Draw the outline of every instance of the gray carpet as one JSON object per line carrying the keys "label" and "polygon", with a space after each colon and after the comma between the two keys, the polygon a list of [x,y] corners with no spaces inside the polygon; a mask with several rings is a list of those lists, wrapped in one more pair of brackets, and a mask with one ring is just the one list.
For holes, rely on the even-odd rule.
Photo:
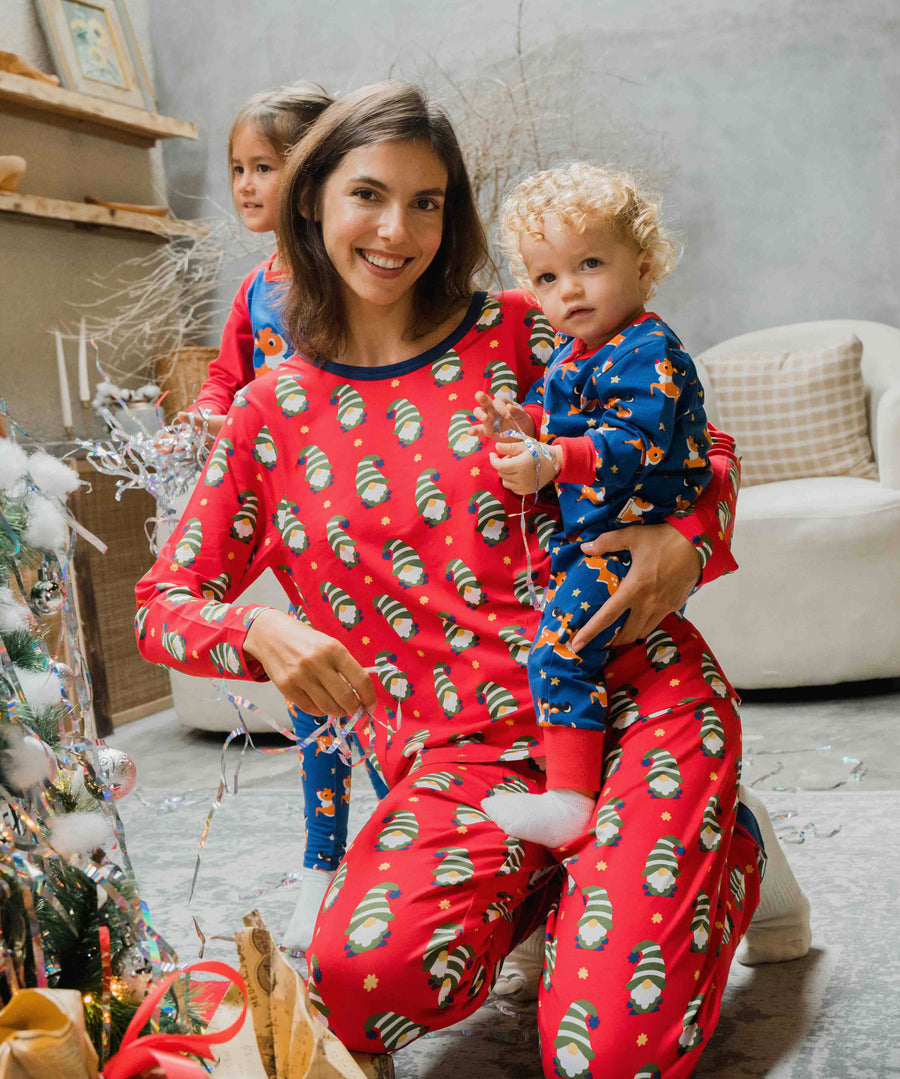
{"label": "gray carpet", "polygon": [[[900,1074],[900,1044],[896,1041],[900,976],[896,922],[900,887],[900,792],[845,789],[833,792],[760,792],[773,815],[786,814],[776,825],[813,907],[813,950],[804,961],[752,969],[735,966],[727,989],[719,1027],[695,1074],[700,1079],[871,1079]],[[282,878],[297,866],[302,828],[300,792],[246,790],[224,801],[213,823],[192,905],[186,903],[200,834],[212,795],[142,789],[120,803],[130,854],[157,928],[187,961],[197,957],[199,942],[192,923],[193,914],[207,937],[231,934],[245,911],[257,906],[277,936],[293,907],[294,887]],[[463,1024],[426,1037],[395,1056],[398,1079],[450,1079],[478,1074],[479,1079],[539,1079],[533,1008],[517,1009],[492,1001]],[[205,957],[234,961],[231,944],[210,939]],[[359,791],[352,801],[356,822],[372,808],[370,792]]]}

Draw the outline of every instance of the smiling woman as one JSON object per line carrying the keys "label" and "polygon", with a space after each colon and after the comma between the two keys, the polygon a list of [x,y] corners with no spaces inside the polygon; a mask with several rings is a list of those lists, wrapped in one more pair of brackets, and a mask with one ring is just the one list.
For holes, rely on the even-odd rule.
{"label": "smiling woman", "polygon": [[287,297],[284,319],[294,340],[303,340],[305,353],[313,359],[338,359],[351,347],[352,329],[348,308],[358,281],[362,290],[357,299],[372,306],[367,315],[367,330],[382,324],[384,344],[405,345],[406,357],[393,351],[386,363],[418,354],[443,337],[471,300],[473,277],[488,261],[487,246],[458,143],[447,117],[413,86],[382,82],[347,95],[331,106],[291,153],[285,168],[278,228],[279,249],[295,281],[304,281],[304,288],[292,288]]}
{"label": "smiling woman", "polygon": [[[591,1059],[604,1074],[687,1077],[716,1023],[729,963],[758,899],[757,843],[737,818],[740,724],[728,684],[691,623],[670,613],[661,624],[665,657],[640,643],[620,648],[606,670],[611,719],[608,744],[597,738],[576,764],[603,792],[588,829],[562,853],[504,833],[479,807],[497,791],[544,792],[548,732],[536,724],[524,662],[540,618],[531,598],[548,583],[553,508],[535,506],[521,529],[522,500],[504,487],[490,461],[491,441],[472,432],[472,409],[479,392],[524,394],[541,375],[553,333],[533,298],[517,290],[489,296],[473,287],[487,250],[458,146],[447,118],[414,87],[380,83],[330,105],[290,155],[281,190],[278,249],[291,269],[287,316],[296,354],[239,393],[179,527],[138,589],[140,649],[147,658],[191,673],[271,679],[284,696],[312,715],[353,716],[390,790],[352,844],[323,897],[307,957],[314,1005],[350,1049],[391,1051],[467,1016],[486,1000],[503,957],[547,918],[547,957],[538,1012],[546,1076],[587,1076]],[[714,478],[693,507],[680,518],[615,533],[615,550],[649,544],[663,565],[642,602],[633,590],[625,605],[675,611],[695,584],[732,567],[717,504],[733,513],[732,449],[724,439],[709,452]],[[235,602],[242,589],[269,567],[304,617]],[[326,820],[341,794],[330,786],[316,793]],[[637,557],[617,596],[643,576]],[[715,730],[714,761],[700,735]],[[666,813],[660,814],[658,773],[662,774]]]}

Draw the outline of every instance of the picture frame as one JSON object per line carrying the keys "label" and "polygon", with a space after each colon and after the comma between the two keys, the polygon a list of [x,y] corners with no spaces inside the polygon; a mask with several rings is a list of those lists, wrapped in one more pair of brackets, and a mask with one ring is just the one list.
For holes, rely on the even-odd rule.
{"label": "picture frame", "polygon": [[153,112],[156,105],[124,0],[34,0],[35,5],[56,71],[64,88]]}

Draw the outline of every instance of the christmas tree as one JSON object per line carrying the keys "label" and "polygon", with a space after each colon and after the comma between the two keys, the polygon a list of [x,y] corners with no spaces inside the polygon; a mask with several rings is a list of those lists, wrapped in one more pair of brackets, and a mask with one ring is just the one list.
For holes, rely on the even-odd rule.
{"label": "christmas tree", "polygon": [[[66,510],[65,499],[80,483],[74,470],[21,437],[0,439],[0,994],[4,1005],[26,986],[80,992],[86,1029],[103,1064],[116,1049],[139,1004],[163,977],[177,969],[177,957],[155,931],[132,870],[115,801],[128,794],[136,779],[131,759],[97,739],[90,704],[90,681],[80,648],[70,566],[78,527]],[[189,1032],[201,1026],[190,1005],[186,978],[175,980],[150,1030]]]}

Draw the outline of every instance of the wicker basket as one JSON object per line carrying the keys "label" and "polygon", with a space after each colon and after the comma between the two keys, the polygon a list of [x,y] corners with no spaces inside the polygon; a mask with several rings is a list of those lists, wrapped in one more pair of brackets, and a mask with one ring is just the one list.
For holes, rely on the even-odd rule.
{"label": "wicker basket", "polygon": [[156,381],[162,391],[168,391],[162,401],[162,407],[167,424],[171,422],[179,411],[183,410],[195,400],[203,383],[207,377],[210,362],[218,355],[217,347],[201,346],[185,346],[156,358],[154,368]]}

